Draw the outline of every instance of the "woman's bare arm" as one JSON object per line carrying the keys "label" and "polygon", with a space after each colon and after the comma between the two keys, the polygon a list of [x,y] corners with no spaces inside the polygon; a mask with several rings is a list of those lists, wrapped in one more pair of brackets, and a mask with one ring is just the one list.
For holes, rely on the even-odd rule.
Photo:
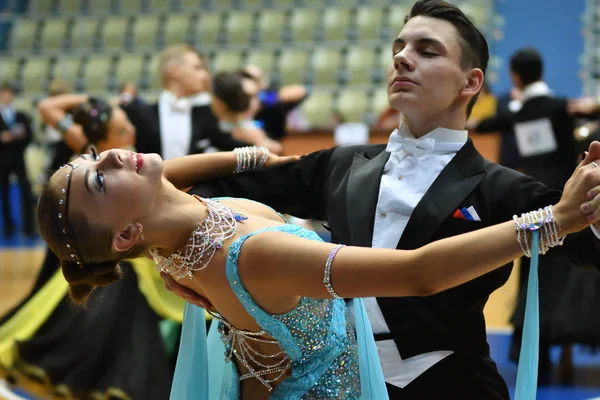
{"label": "woman's bare arm", "polygon": [[[88,101],[89,97],[87,95],[65,94],[46,98],[38,103],[38,110],[45,124],[55,127],[66,115],[67,111]],[[70,149],[76,153],[82,152],[83,148],[88,142],[81,126],[77,124],[73,123],[66,132],[62,132],[64,141]]]}
{"label": "woman's bare arm", "polygon": [[163,174],[173,185],[179,189],[187,188],[196,184],[199,182],[224,176],[233,173],[237,165],[236,157],[234,152],[217,152],[219,153],[198,154],[180,157],[164,161]]}
{"label": "woman's bare arm", "polygon": [[[233,152],[223,152],[191,155],[164,161],[163,174],[175,187],[181,190],[186,189],[200,182],[222,177],[233,173],[237,166],[237,161],[235,153]],[[297,161],[300,157],[294,156],[279,157],[270,153],[264,166],[267,167],[288,162]],[[262,157],[262,150],[257,149],[257,161]]]}
{"label": "woman's bare arm", "polygon": [[[331,283],[338,294],[345,298],[423,296],[430,295],[462,284],[489,272],[519,257],[522,253],[513,221],[438,241],[412,251],[366,248],[349,246],[341,249],[334,260],[331,269]],[[269,290],[276,294],[287,294],[318,298],[331,298],[323,283],[326,260],[335,245],[307,240],[282,232],[266,232],[248,239],[240,255],[240,272],[242,280],[249,290]],[[575,233],[594,221],[586,221],[584,215],[574,206],[566,208],[559,204],[555,208],[555,215],[558,226],[562,227],[562,234]]]}
{"label": "woman's bare arm", "polygon": [[[346,298],[422,296],[430,295],[461,284],[487,273],[521,256],[523,252],[518,244],[513,222],[438,241],[413,251],[368,248],[349,246],[341,249],[336,256],[331,267],[331,284],[339,295]],[[278,232],[265,232],[247,240],[240,255],[239,268],[241,278],[248,290],[270,290],[282,295],[288,294],[316,298],[331,298],[323,283],[326,259],[335,245],[328,243],[317,242]]]}

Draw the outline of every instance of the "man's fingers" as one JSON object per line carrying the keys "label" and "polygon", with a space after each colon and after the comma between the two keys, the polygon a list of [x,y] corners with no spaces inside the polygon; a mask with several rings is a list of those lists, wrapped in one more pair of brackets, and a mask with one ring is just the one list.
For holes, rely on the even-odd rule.
{"label": "man's fingers", "polygon": [[173,293],[177,296],[182,298],[188,302],[202,308],[207,309],[212,308],[212,304],[208,300],[194,292],[194,291],[186,287],[179,284],[167,273],[161,272],[160,275],[165,283],[165,288]]}
{"label": "man's fingers", "polygon": [[181,297],[190,298],[194,297],[196,294],[194,291],[179,284],[167,273],[161,272],[160,274],[165,284],[166,289],[172,292]]}
{"label": "man's fingers", "polygon": [[596,160],[600,159],[600,142],[596,141],[593,141],[590,145],[588,150],[589,156],[592,160]]}
{"label": "man's fingers", "polygon": [[172,289],[172,284],[176,283],[175,282],[173,278],[168,274],[164,272],[160,272],[161,280],[162,278],[165,283],[166,288],[171,291]]}

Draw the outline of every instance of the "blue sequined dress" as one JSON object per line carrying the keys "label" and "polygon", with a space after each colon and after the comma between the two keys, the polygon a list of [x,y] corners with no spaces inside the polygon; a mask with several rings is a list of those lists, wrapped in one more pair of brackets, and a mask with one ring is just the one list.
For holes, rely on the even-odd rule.
{"label": "blue sequined dress", "polygon": [[[318,234],[290,224],[263,229],[237,239],[229,248],[226,269],[227,278],[236,295],[247,311],[269,335],[275,339],[291,361],[290,375],[274,388],[269,399],[388,399],[373,337],[362,301],[358,299],[347,305],[344,300],[302,298],[297,307],[284,315],[271,315],[260,308],[245,289],[238,273],[237,263],[240,250],[244,241],[250,237],[265,231],[277,231],[289,233],[310,240],[321,241]],[[239,380],[235,363],[226,361],[224,355],[230,343],[220,341],[217,324],[213,323],[207,339],[203,310],[187,303],[185,311],[180,349],[171,394],[171,400],[239,400]],[[354,307],[355,321],[349,321],[347,307]]]}

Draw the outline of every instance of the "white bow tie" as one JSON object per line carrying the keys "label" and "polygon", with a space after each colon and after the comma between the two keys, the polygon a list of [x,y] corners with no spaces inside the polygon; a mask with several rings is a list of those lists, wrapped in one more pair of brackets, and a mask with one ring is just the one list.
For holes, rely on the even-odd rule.
{"label": "white bow tie", "polygon": [[432,153],[435,146],[436,140],[432,138],[423,138],[415,139],[399,136],[396,130],[391,136],[386,147],[386,151],[393,153],[403,150],[412,155],[418,159],[423,159]]}
{"label": "white bow tie", "polygon": [[191,101],[187,98],[180,98],[178,99],[174,99],[174,100],[170,102],[170,104],[173,110],[179,112],[188,112],[192,109],[192,105]]}

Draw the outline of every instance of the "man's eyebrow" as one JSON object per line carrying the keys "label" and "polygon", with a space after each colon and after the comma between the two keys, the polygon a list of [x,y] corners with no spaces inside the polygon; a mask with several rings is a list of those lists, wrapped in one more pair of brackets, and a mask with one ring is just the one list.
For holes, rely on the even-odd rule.
{"label": "man's eyebrow", "polygon": [[[432,44],[444,47],[443,43],[437,39],[436,39],[429,37],[424,37],[416,40],[417,43],[422,44]],[[405,40],[401,38],[396,38],[393,43],[394,45],[399,44],[405,44]]]}

